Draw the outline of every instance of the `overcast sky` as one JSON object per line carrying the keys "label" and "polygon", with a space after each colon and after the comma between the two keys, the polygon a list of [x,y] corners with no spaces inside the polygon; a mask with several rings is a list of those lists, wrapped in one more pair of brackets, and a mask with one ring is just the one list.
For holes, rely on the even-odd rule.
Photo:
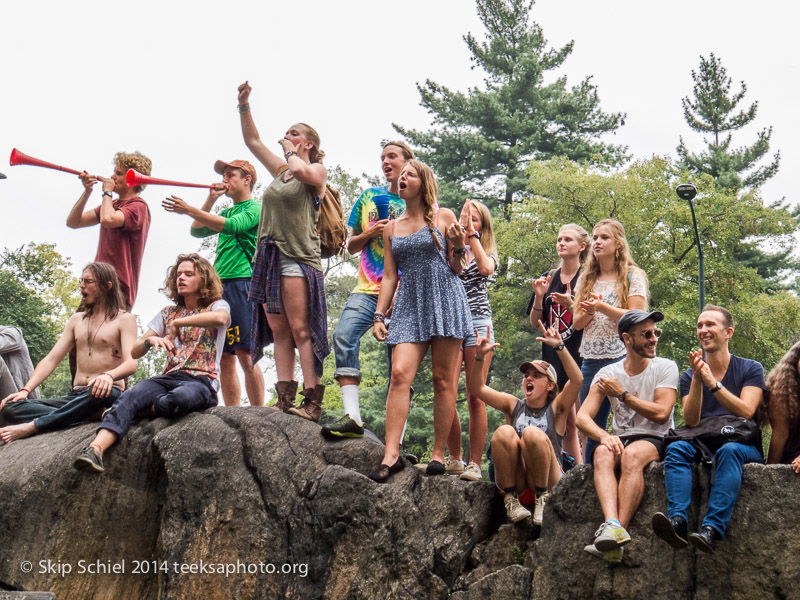
{"label": "overcast sky", "polygon": [[[396,137],[390,123],[423,128],[430,122],[414,85],[428,78],[458,91],[482,83],[481,72],[472,71],[463,35],[470,32],[482,39],[483,29],[471,0],[329,1],[234,3],[143,0],[135,3],[34,1],[6,3],[0,23],[3,89],[0,98],[0,169],[9,179],[0,181],[0,199],[5,207],[1,247],[15,248],[27,242],[55,242],[59,251],[72,259],[75,273],[95,256],[98,229],[69,230],[64,219],[83,189],[76,176],[28,166],[7,167],[6,159],[14,146],[33,157],[110,176],[115,152],[138,150],[152,158],[154,177],[200,183],[219,181],[212,168],[216,159],[252,158],[241,139],[235,88],[246,79],[254,86],[250,104],[263,140],[274,147],[289,125],[304,120],[319,130],[328,165],[338,164],[354,174],[379,172],[380,139]],[[651,2],[580,0],[539,0],[533,14],[553,47],[575,40],[575,49],[561,70],[573,84],[592,74],[605,110],[627,112],[626,124],[611,140],[628,145],[633,156],[674,155],[680,134],[698,150],[703,140],[684,123],[680,99],[692,92],[691,70],[698,68],[699,56],[715,52],[735,81],[746,80],[749,101],[759,100],[758,119],[734,140],[749,143],[761,127],[773,126],[772,150],[781,150],[782,170],[763,190],[765,199],[797,201],[795,167],[800,159],[799,85],[800,67],[796,30],[800,10],[795,0],[752,2],[725,0]],[[153,216],[135,310],[145,324],[167,301],[157,290],[177,253],[197,250],[199,242],[189,236],[189,217],[164,213],[159,201],[172,193],[198,205],[206,196],[200,189],[150,186],[143,193]],[[89,200],[88,208],[100,203],[99,188]],[[267,171],[258,164],[259,179],[264,180]]]}

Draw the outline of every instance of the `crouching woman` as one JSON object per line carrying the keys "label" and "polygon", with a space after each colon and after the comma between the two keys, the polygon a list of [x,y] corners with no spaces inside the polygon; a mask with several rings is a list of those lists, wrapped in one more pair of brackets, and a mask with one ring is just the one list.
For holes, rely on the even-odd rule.
{"label": "crouching woman", "polygon": [[[496,486],[505,493],[504,503],[508,519],[513,523],[530,516],[530,511],[520,504],[519,495],[535,493],[534,523],[541,526],[544,507],[550,492],[562,476],[561,451],[566,431],[567,416],[578,395],[582,382],[581,370],[565,347],[556,328],[545,329],[540,320],[539,325],[545,335],[536,339],[556,349],[569,379],[563,390],[559,391],[555,369],[549,363],[540,360],[522,363],[519,368],[524,375],[522,385],[523,399],[493,389],[486,384],[480,368],[473,369],[468,384],[469,392],[504,414],[507,423],[497,429],[490,440]],[[492,344],[488,338],[477,336],[475,361],[479,362],[499,344]]]}

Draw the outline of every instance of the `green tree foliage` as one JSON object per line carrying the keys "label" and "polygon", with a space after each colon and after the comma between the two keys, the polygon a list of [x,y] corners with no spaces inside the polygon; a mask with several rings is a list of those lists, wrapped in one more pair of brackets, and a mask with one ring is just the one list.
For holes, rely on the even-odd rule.
{"label": "green tree foliage", "polygon": [[478,14],[486,30],[485,40],[479,42],[471,33],[463,37],[472,55],[473,68],[479,68],[486,73],[483,89],[473,88],[465,92],[454,91],[429,80],[418,86],[422,104],[433,117],[433,128],[426,132],[395,125],[395,129],[412,143],[421,158],[435,170],[439,179],[441,204],[454,208],[467,196],[481,198],[492,207],[499,201],[504,214],[518,193],[527,189],[526,169],[530,161],[563,155],[571,159],[615,164],[625,159],[625,147],[600,142],[601,134],[615,131],[624,115],[618,113],[606,114],[601,110],[597,89],[589,77],[569,88],[564,75],[547,84],[548,75],[561,66],[574,48],[572,41],[559,49],[549,48],[541,29],[530,17],[535,0],[476,0]]}
{"label": "green tree foliage", "polygon": [[703,140],[708,148],[699,154],[691,154],[681,137],[677,151],[683,168],[692,172],[708,174],[715,178],[718,189],[738,191],[743,188],[756,188],[776,174],[779,168],[780,152],[776,153],[769,164],[758,167],[755,166],[769,151],[772,127],[760,130],[753,145],[731,148],[732,132],[740,129],[751,123],[756,118],[758,102],[753,102],[748,108],[738,108],[748,90],[743,80],[738,91],[732,91],[732,78],[728,76],[721,60],[711,53],[708,59],[701,55],[699,71],[692,71],[693,86],[693,98],[685,97],[682,101],[685,119],[691,130],[711,135]]}
{"label": "green tree foliage", "polygon": [[[14,250],[4,249],[0,257],[0,324],[17,326],[22,330],[34,364],[38,363],[53,347],[64,328],[68,319],[76,311],[79,301],[78,280],[69,272],[71,262],[57,252],[54,244],[30,244]],[[62,395],[71,388],[69,368],[66,359],[43,384],[40,391],[44,397]]]}
{"label": "green tree foliage", "polygon": [[[492,385],[514,392],[513,366],[540,351],[524,312],[533,278],[558,263],[554,248],[558,229],[563,223],[576,222],[591,232],[592,226],[602,218],[614,217],[624,224],[634,259],[647,273],[650,283],[650,306],[665,313],[664,334],[659,344],[659,355],[675,359],[682,368],[688,367],[687,352],[696,347],[695,322],[698,311],[697,256],[688,204],[675,196],[675,184],[688,176],[664,157],[636,162],[621,172],[593,169],[562,158],[531,164],[531,188],[538,193],[515,208],[510,222],[498,224],[498,242],[502,260],[510,265],[490,291],[498,340],[503,340],[495,358],[499,380]],[[790,247],[797,223],[785,208],[765,205],[755,190],[738,194],[718,190],[710,174],[697,176],[699,190],[697,216],[706,259],[706,301],[729,307],[738,322],[731,346],[733,352],[759,360],[769,370],[800,335],[800,299],[787,292],[767,293],[759,273],[738,261],[736,251],[743,240],[753,240],[782,250]]]}

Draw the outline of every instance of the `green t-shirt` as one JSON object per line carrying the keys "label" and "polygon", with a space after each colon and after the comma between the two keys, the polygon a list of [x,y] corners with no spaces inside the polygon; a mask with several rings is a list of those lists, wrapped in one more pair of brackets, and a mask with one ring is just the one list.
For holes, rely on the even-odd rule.
{"label": "green t-shirt", "polygon": [[[257,245],[257,236],[261,207],[261,203],[250,199],[222,210],[220,215],[226,219],[226,223],[218,238],[214,266],[220,279],[247,278],[252,276],[252,261]],[[200,238],[207,237],[219,233],[210,228],[191,228],[192,236]]]}

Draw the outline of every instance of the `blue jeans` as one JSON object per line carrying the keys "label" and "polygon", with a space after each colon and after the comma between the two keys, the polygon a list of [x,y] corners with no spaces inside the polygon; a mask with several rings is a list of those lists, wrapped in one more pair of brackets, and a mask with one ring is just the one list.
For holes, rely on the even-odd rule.
{"label": "blue jeans", "polygon": [[374,315],[377,305],[378,295],[362,293],[353,293],[348,297],[333,335],[333,341],[336,369],[333,377],[338,378],[342,376],[351,377],[361,380],[361,375],[359,355],[361,337],[372,328]]}
{"label": "blue jeans", "polygon": [[[599,370],[605,366],[618,362],[624,359],[624,355],[623,357],[608,359],[598,359],[584,358],[582,363],[581,370],[583,377],[583,381],[579,396],[580,404],[582,405],[589,393],[593,379]],[[606,430],[609,415],[611,409],[610,402],[607,397],[604,398],[598,411],[593,420],[601,429]],[[599,443],[588,438],[585,450],[585,463],[592,464],[593,453]]]}
{"label": "blue jeans", "polygon": [[8,402],[1,413],[7,423],[26,423],[32,421],[39,432],[43,432],[67,427],[81,421],[89,420],[99,411],[112,405],[122,393],[120,389],[113,387],[107,398],[98,398],[91,394],[91,387],[81,386],[75,388],[62,398],[40,399],[27,399],[16,402]]}
{"label": "blue jeans", "polygon": [[[709,493],[708,505],[702,526],[712,526],[720,535],[724,535],[732,514],[741,485],[743,464],[764,461],[760,451],[757,447],[733,442],[729,442],[720,447],[715,454],[716,464],[715,482]],[[700,460],[700,453],[694,445],[686,441],[677,441],[668,445],[664,461],[665,479],[669,517],[680,516],[687,518],[688,507],[691,501],[692,479],[692,465]]]}
{"label": "blue jeans", "polygon": [[123,437],[140,411],[153,406],[156,417],[178,418],[192,412],[207,409],[217,405],[217,394],[212,388],[209,378],[204,376],[194,376],[184,371],[178,371],[155,377],[140,382],[130,389],[122,393],[104,417],[98,429],[106,429],[115,433],[119,438]]}

